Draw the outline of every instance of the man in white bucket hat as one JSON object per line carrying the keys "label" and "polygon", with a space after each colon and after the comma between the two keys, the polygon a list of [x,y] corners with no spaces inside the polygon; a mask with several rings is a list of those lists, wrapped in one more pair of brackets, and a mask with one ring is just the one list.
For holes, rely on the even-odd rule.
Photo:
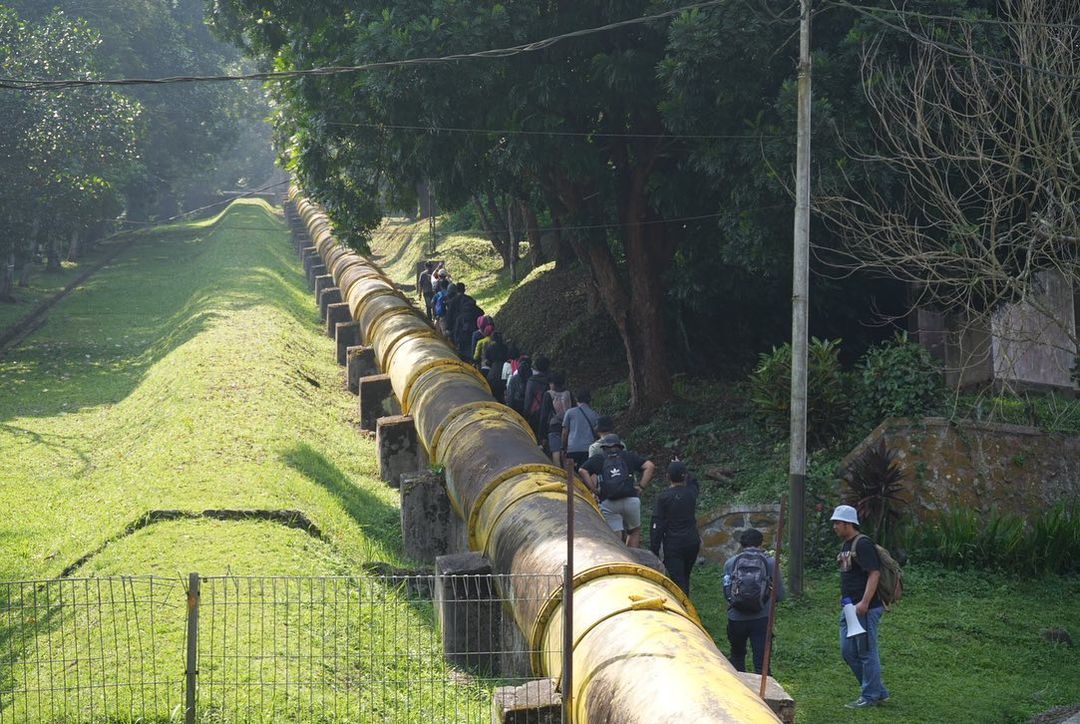
{"label": "man in white bucket hat", "polygon": [[855,508],[849,505],[836,506],[831,518],[833,530],[843,542],[837,559],[840,570],[841,597],[854,603],[859,622],[865,630],[865,634],[848,636],[846,616],[841,612],[839,619],[841,655],[860,683],[860,696],[845,706],[849,708],[863,708],[876,706],[889,699],[889,693],[882,681],[878,642],[878,626],[885,609],[877,591],[881,570],[881,562],[871,538],[860,534],[858,514]]}

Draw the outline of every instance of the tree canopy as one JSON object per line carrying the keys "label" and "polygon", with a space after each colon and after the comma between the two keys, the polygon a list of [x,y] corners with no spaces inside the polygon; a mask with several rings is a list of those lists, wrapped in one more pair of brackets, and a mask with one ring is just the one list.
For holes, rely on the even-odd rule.
{"label": "tree canopy", "polygon": [[[784,316],[790,266],[790,172],[794,155],[794,5],[771,0],[718,4],[563,40],[495,59],[461,60],[290,80],[278,86],[277,138],[281,151],[307,191],[326,206],[344,238],[361,249],[382,215],[383,203],[407,202],[420,180],[429,179],[442,206],[451,208],[493,188],[543,210],[567,236],[622,337],[629,368],[633,410],[644,412],[670,396],[671,327],[684,309],[697,313],[756,302],[761,317],[743,321],[747,327]],[[298,4],[275,0],[216,0],[209,5],[214,28],[269,68],[298,69],[444,56],[517,45],[680,8],[676,1],[638,0],[617,3],[525,2],[318,0]],[[879,38],[889,53],[902,58],[919,41],[875,23],[856,10],[833,6],[815,16],[815,156],[815,175],[822,184],[842,172],[842,143],[869,132],[869,112],[861,91],[860,48],[867,37]],[[871,284],[864,278],[842,284],[818,278],[818,317],[864,314],[867,302],[851,305]],[[910,9],[950,15],[989,4],[975,0],[918,0]],[[829,229],[817,223],[814,238],[824,250],[836,245]]]}

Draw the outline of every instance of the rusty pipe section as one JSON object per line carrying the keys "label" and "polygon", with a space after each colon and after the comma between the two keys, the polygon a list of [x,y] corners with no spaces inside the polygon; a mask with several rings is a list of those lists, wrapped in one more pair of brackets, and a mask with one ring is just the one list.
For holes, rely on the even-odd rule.
{"label": "rusty pipe section", "polygon": [[[443,466],[452,506],[467,524],[470,546],[488,556],[497,572],[522,575],[507,577],[513,617],[530,644],[535,674],[562,679],[562,570],[565,562],[567,489],[564,472],[542,454],[525,419],[492,398],[486,381],[473,366],[466,364],[374,263],[335,242],[327,216],[294,187],[289,194],[359,327],[363,343],[373,348],[381,370],[388,375],[403,412],[413,416],[417,434],[433,462]],[[577,722],[776,722],[776,716],[738,677],[702,627],[692,604],[671,580],[638,560],[605,523],[589,491],[579,484],[573,492],[575,517],[574,691],[571,718]]]}

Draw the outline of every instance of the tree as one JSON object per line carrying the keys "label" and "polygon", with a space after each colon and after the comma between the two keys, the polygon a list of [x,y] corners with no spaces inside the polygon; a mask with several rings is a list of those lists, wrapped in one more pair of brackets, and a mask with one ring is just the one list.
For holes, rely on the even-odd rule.
{"label": "tree", "polygon": [[874,121],[874,145],[853,152],[859,162],[846,172],[846,184],[821,198],[820,211],[841,230],[847,241],[843,263],[911,284],[918,303],[969,318],[981,318],[1009,302],[1024,300],[1076,344],[1076,330],[1053,309],[1039,308],[1038,286],[1041,273],[1052,269],[1078,288],[1077,246],[1080,232],[1080,6],[1048,0],[1027,0],[1004,4],[1003,24],[971,21],[915,26],[894,16],[888,20],[925,40],[911,64],[903,66],[883,56],[879,43],[867,42],[861,76]]}
{"label": "tree", "polygon": [[[0,197],[0,257],[7,262],[0,283],[0,299],[11,299],[16,266],[28,267],[34,244],[45,238],[51,268],[59,268],[60,238],[71,238],[98,221],[97,215],[113,198],[116,185],[134,159],[138,105],[113,91],[97,89],[88,91],[63,91],[55,93],[2,92],[0,100],[0,160],[5,170],[5,188]],[[0,7],[0,66],[7,77],[42,77],[47,78],[94,77],[96,71],[94,55],[99,39],[86,25],[56,12],[35,23],[22,22],[12,11]]]}

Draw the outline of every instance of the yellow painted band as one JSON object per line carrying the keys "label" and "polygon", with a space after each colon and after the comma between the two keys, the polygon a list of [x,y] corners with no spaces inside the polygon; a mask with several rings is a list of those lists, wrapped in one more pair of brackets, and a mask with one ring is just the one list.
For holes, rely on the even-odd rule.
{"label": "yellow painted band", "polygon": [[[461,372],[472,376],[486,385],[486,381],[476,368],[454,357],[432,359],[420,365],[416,372],[407,381],[401,396],[401,404],[403,408],[403,414],[410,414],[406,411],[411,408],[411,393],[416,382],[428,371],[441,367],[452,367]],[[435,446],[433,441],[428,447],[434,452]]]}

